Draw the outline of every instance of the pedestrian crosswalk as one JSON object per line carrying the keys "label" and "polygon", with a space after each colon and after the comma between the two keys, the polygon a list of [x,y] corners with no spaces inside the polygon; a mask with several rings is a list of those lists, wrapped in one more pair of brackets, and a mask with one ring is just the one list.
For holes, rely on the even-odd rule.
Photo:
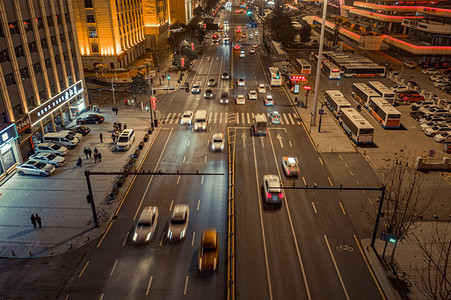
{"label": "pedestrian crosswalk", "polygon": [[[255,113],[238,113],[216,112],[209,112],[208,115],[208,122],[211,124],[227,124],[248,125],[252,124],[252,121],[254,118]],[[298,117],[295,113],[280,113],[281,116],[280,121],[281,125],[299,125],[300,121]],[[182,113],[167,113],[163,119],[163,123],[168,124],[180,124]],[[270,121],[270,115],[268,112],[267,115],[268,121]]]}

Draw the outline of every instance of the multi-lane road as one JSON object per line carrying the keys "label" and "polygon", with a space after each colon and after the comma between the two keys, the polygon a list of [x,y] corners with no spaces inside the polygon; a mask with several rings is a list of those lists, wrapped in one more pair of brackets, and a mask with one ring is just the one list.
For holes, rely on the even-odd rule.
{"label": "multi-lane road", "polygon": [[[234,166],[235,185],[236,299],[380,299],[384,297],[359,247],[359,231],[351,221],[346,211],[359,211],[363,195],[330,191],[310,191],[286,190],[282,205],[275,207],[266,205],[262,199],[262,179],[264,174],[275,174],[281,177],[284,186],[303,185],[333,186],[338,183],[353,183],[346,168],[354,166],[327,164],[344,158],[340,155],[321,157],[313,145],[297,113],[293,108],[283,88],[269,88],[265,75],[265,63],[261,59],[262,48],[255,54],[249,54],[250,41],[245,39],[241,44],[247,56],[239,58],[239,51],[233,51],[233,27],[237,25],[244,27],[249,18],[224,11],[220,19],[230,21],[229,33],[232,43],[228,45],[207,41],[186,80],[191,85],[195,82],[202,81],[202,92],[198,94],[186,93],[182,90],[159,96],[158,107],[164,115],[162,124],[140,170],[171,172],[204,172],[224,174],[207,176],[140,176],[135,178],[106,233],[84,260],[77,275],[72,279],[65,290],[71,299],[225,299],[227,285],[226,264],[228,177],[228,152],[212,152],[209,147],[213,133],[222,132],[227,136],[228,128],[235,128],[234,140],[236,152]],[[215,227],[220,234],[220,249],[218,270],[210,274],[199,273],[197,259],[200,240],[203,230]],[[156,233],[148,245],[136,247],[131,239],[136,221],[144,207],[151,205],[158,206],[160,214]],[[181,203],[189,205],[191,214],[185,241],[170,244],[165,237],[172,207]],[[270,125],[267,137],[256,137],[250,134],[250,124],[254,113],[268,113],[275,110],[282,114],[282,125]],[[207,109],[209,119],[206,132],[194,132],[192,126],[180,125],[179,118],[184,110]],[[246,105],[236,105],[233,98],[238,94],[247,95],[248,90],[257,88],[263,82],[275,100],[275,107],[264,106],[261,94],[258,100],[246,100]],[[281,158],[284,154],[298,157],[301,174],[298,178],[286,178],[281,168]],[[210,78],[214,78],[219,83],[213,89],[215,96],[212,100],[203,99],[203,93]],[[217,100],[222,91],[228,91],[231,97],[229,104],[219,104]],[[366,172],[364,162],[360,161],[355,167],[355,172]],[[239,77],[246,80],[246,87],[237,87],[235,82]],[[362,180],[374,186],[375,177],[363,176]],[[232,80],[221,80],[222,72],[230,72]]]}

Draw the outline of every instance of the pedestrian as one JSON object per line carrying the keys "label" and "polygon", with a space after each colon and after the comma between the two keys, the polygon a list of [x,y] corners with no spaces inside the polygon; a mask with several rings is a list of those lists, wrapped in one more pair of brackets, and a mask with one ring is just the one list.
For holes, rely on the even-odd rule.
{"label": "pedestrian", "polygon": [[98,159],[98,152],[97,154],[95,151],[94,156],[95,163],[97,163]]}
{"label": "pedestrian", "polygon": [[102,156],[100,152],[98,154],[98,162],[102,162],[101,161]]}
{"label": "pedestrian", "polygon": [[114,144],[116,140],[116,134],[115,136],[114,131],[111,136],[111,137],[113,141]]}
{"label": "pedestrian", "polygon": [[97,148],[95,146],[94,153],[95,154],[97,154],[99,152]]}
{"label": "pedestrian", "polygon": [[76,164],[77,167],[82,167],[82,160],[80,156],[79,157]]}
{"label": "pedestrian", "polygon": [[127,129],[127,125],[125,121],[124,123],[123,128],[125,131]]}
{"label": "pedestrian", "polygon": [[39,225],[39,229],[40,228],[42,227],[40,215],[39,217],[37,213],[35,216],[37,224]]}
{"label": "pedestrian", "polygon": [[32,224],[34,227],[35,229],[36,227],[36,218],[33,213],[32,215],[31,213],[31,215],[30,219]]}
{"label": "pedestrian", "polygon": [[92,156],[92,152],[91,148],[86,149],[88,150],[88,154],[90,160]]}
{"label": "pedestrian", "polygon": [[119,132],[122,132],[122,125],[119,121],[118,125],[119,129]]}
{"label": "pedestrian", "polygon": [[83,153],[85,154],[86,158],[87,160],[88,158],[88,151],[86,147],[84,147]]}
{"label": "pedestrian", "polygon": [[117,117],[118,115],[118,108],[119,107],[115,106],[115,113]]}
{"label": "pedestrian", "polygon": [[101,144],[102,142],[103,144],[103,136],[102,131],[99,136]]}
{"label": "pedestrian", "polygon": [[113,106],[112,109],[113,115],[115,115],[115,106]]}

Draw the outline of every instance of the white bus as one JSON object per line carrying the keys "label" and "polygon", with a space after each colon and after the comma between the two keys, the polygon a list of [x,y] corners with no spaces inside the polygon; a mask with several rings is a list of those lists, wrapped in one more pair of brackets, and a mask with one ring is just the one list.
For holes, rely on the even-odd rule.
{"label": "white bus", "polygon": [[369,81],[368,84],[368,86],[372,88],[374,90],[383,98],[388,102],[393,105],[395,102],[395,93],[385,86],[385,85],[378,81]]}
{"label": "white bus", "polygon": [[304,59],[296,59],[295,67],[297,68],[300,73],[300,74],[305,75],[310,75],[311,73],[311,65]]}
{"label": "white bus", "polygon": [[386,68],[382,66],[380,66],[376,64],[350,64],[346,65],[341,65],[341,70],[344,76],[345,77],[349,78],[362,77],[371,77],[376,78],[385,77],[386,75]]}
{"label": "white bus", "polygon": [[270,84],[270,86],[282,86],[282,76],[279,69],[276,67],[269,67],[268,79]]}
{"label": "white bus", "polygon": [[323,61],[322,64],[322,70],[325,75],[330,79],[340,79],[341,77],[340,70],[336,65],[329,61]]}
{"label": "white bus", "polygon": [[351,92],[354,98],[361,102],[364,106],[364,107],[368,108],[370,98],[373,97],[379,97],[381,96],[366,84],[364,83],[354,83],[351,88]]}
{"label": "white bus", "polygon": [[330,90],[325,92],[324,97],[325,95],[325,101],[326,105],[335,117],[338,119],[341,114],[341,110],[344,108],[348,108],[352,105],[346,100],[341,92],[337,90]]}
{"label": "white bus", "polygon": [[342,113],[339,119],[339,123],[348,134],[351,139],[357,144],[369,144],[373,143],[374,127],[365,119],[353,108],[343,108]]}
{"label": "white bus", "polygon": [[374,97],[370,99],[369,106],[369,110],[372,115],[379,123],[384,129],[399,128],[400,126],[401,113],[388,102],[384,99],[379,97]]}

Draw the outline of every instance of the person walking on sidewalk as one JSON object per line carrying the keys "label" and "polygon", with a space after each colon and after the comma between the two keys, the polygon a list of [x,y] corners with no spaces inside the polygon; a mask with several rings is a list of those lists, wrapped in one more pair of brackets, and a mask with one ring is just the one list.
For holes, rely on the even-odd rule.
{"label": "person walking on sidewalk", "polygon": [[83,151],[84,155],[85,153],[86,159],[88,159],[88,150],[85,146]]}
{"label": "person walking on sidewalk", "polygon": [[123,132],[122,131],[122,125],[119,121],[118,123],[119,133]]}
{"label": "person walking on sidewalk", "polygon": [[100,152],[99,152],[97,156],[99,157],[97,157],[98,159],[99,164],[101,161],[102,156]]}
{"label": "person walking on sidewalk", "polygon": [[34,227],[35,229],[36,227],[36,218],[33,213],[32,215],[31,213],[31,215],[30,219],[32,224]]}
{"label": "person walking on sidewalk", "polygon": [[82,167],[82,160],[80,156],[79,157],[76,164],[77,167]]}
{"label": "person walking on sidewalk", "polygon": [[115,106],[115,115],[118,116],[118,108],[119,107]]}
{"label": "person walking on sidewalk", "polygon": [[95,152],[94,155],[94,162],[97,163],[98,161],[98,153]]}
{"label": "person walking on sidewalk", "polygon": [[39,217],[37,213],[35,216],[37,224],[38,224],[40,229],[42,227],[41,224],[42,226],[41,221],[40,215]]}
{"label": "person walking on sidewalk", "polygon": [[100,138],[100,142],[103,143],[103,135],[101,131],[99,137]]}
{"label": "person walking on sidewalk", "polygon": [[125,121],[124,123],[123,128],[125,131],[127,129],[127,125]]}
{"label": "person walking on sidewalk", "polygon": [[89,158],[90,160],[92,156],[92,152],[91,148],[89,148],[87,149]]}
{"label": "person walking on sidewalk", "polygon": [[115,136],[114,131],[111,136],[111,137],[113,141],[114,144],[116,141],[116,134]]}

